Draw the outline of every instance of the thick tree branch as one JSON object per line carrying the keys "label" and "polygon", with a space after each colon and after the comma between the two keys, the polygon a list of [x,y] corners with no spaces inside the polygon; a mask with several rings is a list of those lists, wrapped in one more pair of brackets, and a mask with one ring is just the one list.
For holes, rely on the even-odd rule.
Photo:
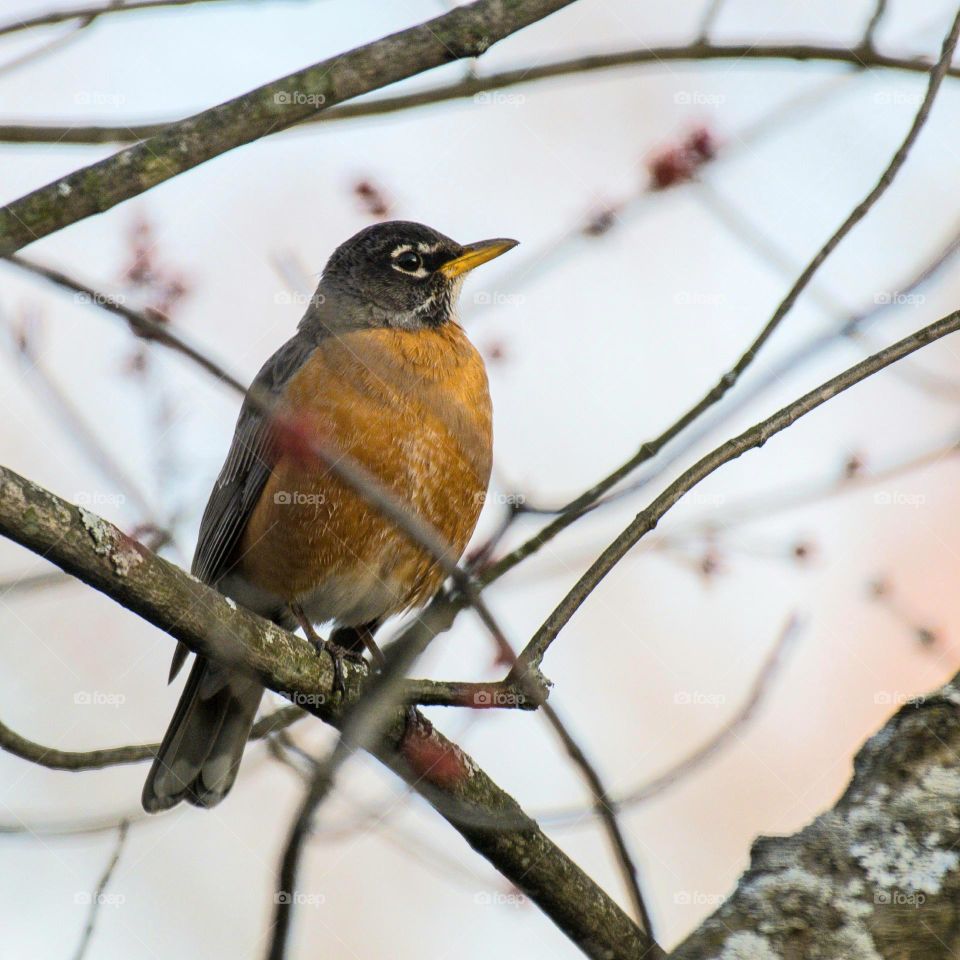
{"label": "thick tree branch", "polygon": [[[331,695],[333,673],[328,658],[318,658],[309,643],[245,610],[130,539],[101,518],[68,503],[9,470],[0,467],[0,532],[44,557],[188,645],[194,651],[232,663],[327,722],[340,726],[346,709],[365,695],[365,670],[352,662],[345,665],[346,695]],[[399,710],[371,752],[415,787],[494,867],[533,900],[588,956],[598,958],[641,958],[650,944],[626,914],[542,832],[535,822],[466,755],[434,729],[420,746],[418,759],[404,753],[404,710]],[[422,762],[423,755],[445,758],[441,770]],[[447,615],[454,616],[457,610],[442,596],[434,604],[448,603]],[[448,775],[452,765],[459,775]]]}
{"label": "thick tree branch", "polygon": [[904,706],[856,755],[852,782],[835,806],[793,837],[761,837],[753,845],[750,867],[724,905],[670,955],[673,960],[834,957],[846,960],[954,960],[960,947],[960,783],[960,676],[935,694]]}
{"label": "thick tree branch", "polygon": [[151,138],[45,186],[7,205],[0,213],[0,255],[10,254],[31,242],[96,213],[100,213],[218,155],[300,122],[333,105],[449,62],[481,55],[494,43],[574,1],[572,0],[477,0],[424,23],[331,58],[172,125]]}
{"label": "thick tree branch", "polygon": [[[932,65],[928,59],[884,54],[858,46],[835,46],[799,43],[697,43],[594,54],[526,67],[495,72],[485,76],[471,76],[424,90],[341,105],[308,117],[306,123],[322,123],[391,114],[443,102],[473,99],[492,92],[551,79],[633,67],[654,67],[677,62],[742,61],[796,61],[846,64],[860,69],[875,68],[918,74],[928,73]],[[155,137],[177,121],[170,120],[150,123],[126,123],[82,125],[42,121],[29,124],[0,124],[0,142],[67,144],[128,143]],[[946,76],[960,77],[960,67],[950,67]]]}

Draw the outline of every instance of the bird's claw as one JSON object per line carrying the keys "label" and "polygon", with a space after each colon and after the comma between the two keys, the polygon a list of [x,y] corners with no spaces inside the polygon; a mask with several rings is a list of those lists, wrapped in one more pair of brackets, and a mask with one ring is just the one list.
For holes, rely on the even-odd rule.
{"label": "bird's claw", "polygon": [[334,693],[339,693],[342,697],[346,692],[344,669],[343,665],[345,660],[365,665],[366,661],[361,653],[354,651],[348,650],[329,640],[324,640],[319,644],[315,644],[318,653],[326,652],[331,658],[334,676],[332,689]]}

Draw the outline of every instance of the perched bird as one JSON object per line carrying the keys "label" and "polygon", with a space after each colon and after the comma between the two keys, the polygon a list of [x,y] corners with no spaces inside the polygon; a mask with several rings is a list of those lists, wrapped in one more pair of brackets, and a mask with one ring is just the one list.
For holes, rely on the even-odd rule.
{"label": "perched bird", "polygon": [[[463,246],[424,225],[396,220],[365,228],[334,251],[295,335],[268,360],[256,377],[241,410],[229,452],[204,512],[192,569],[194,575],[242,605],[291,630],[298,626],[332,654],[337,669],[344,654],[358,656],[385,618],[425,604],[439,589],[446,575],[436,561],[326,465],[285,440],[289,424],[356,463],[438,533],[458,556],[466,547],[480,513],[491,470],[491,405],[484,363],[457,321],[457,301],[465,273],[516,246],[516,240],[498,239]],[[264,688],[257,681],[198,655],[144,787],[142,801],[146,812],[162,811],[183,800],[207,808],[221,801],[233,784]],[[325,644],[313,632],[313,624],[330,623],[337,629]],[[250,396],[272,396],[281,413],[272,415]],[[171,680],[189,653],[181,644],[174,657]]]}

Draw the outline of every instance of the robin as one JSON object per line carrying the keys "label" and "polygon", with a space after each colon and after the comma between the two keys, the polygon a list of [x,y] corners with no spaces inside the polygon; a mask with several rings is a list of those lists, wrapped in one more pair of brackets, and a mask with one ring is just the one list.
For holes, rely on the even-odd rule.
{"label": "robin", "polygon": [[[498,239],[463,246],[424,225],[396,220],[365,228],[334,251],[297,331],[261,368],[241,409],[230,449],[203,514],[192,574],[245,607],[289,629],[300,628],[332,656],[339,677],[344,656],[359,656],[364,646],[376,650],[373,635],[385,618],[424,605],[441,587],[445,574],[434,558],[331,471],[325,462],[285,443],[279,417],[298,426],[352,460],[429,525],[460,555],[472,536],[492,469],[491,404],[483,361],[457,321],[457,302],[465,273],[515,247],[516,240]],[[146,812],[162,811],[183,800],[206,808],[221,802],[233,784],[264,688],[257,681],[198,655],[144,787],[142,801]],[[249,398],[251,392],[273,395],[281,413],[271,416]],[[319,640],[312,627],[325,622],[336,628],[327,642]],[[177,674],[189,652],[181,645],[175,654],[169,679]]]}

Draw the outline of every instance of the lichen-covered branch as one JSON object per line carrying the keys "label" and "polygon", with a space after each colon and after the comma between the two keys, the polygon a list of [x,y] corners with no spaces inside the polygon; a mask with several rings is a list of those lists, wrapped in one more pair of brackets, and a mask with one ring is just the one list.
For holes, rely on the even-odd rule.
{"label": "lichen-covered branch", "polygon": [[960,676],[935,694],[904,706],[860,751],[855,760],[853,780],[837,805],[792,837],[760,837],[753,846],[750,867],[724,905],[670,955],[672,960],[799,960],[812,957],[875,960],[954,960],[960,945]]}
{"label": "lichen-covered branch", "polygon": [[[365,669],[352,663],[345,664],[346,693],[332,695],[333,671],[328,658],[318,658],[309,643],[243,609],[132,540],[95,514],[70,504],[10,470],[0,467],[0,533],[34,551],[202,654],[226,660],[325,721],[339,727],[348,708],[365,694]],[[466,755],[420,717],[419,724],[427,733],[416,739],[414,752],[405,741],[404,709],[400,708],[370,751],[419,791],[495,868],[536,903],[587,956],[609,960],[646,957],[650,942],[613,900],[541,831],[538,825]],[[456,614],[456,606],[442,595],[432,603],[440,618]]]}
{"label": "lichen-covered branch", "polygon": [[494,43],[572,2],[574,0],[476,0],[424,23],[325,60],[172,125],[152,137],[21,197],[0,210],[0,255],[10,255],[27,244],[85,218],[104,211],[220,154],[301,122],[337,104],[446,63],[482,55]]}

